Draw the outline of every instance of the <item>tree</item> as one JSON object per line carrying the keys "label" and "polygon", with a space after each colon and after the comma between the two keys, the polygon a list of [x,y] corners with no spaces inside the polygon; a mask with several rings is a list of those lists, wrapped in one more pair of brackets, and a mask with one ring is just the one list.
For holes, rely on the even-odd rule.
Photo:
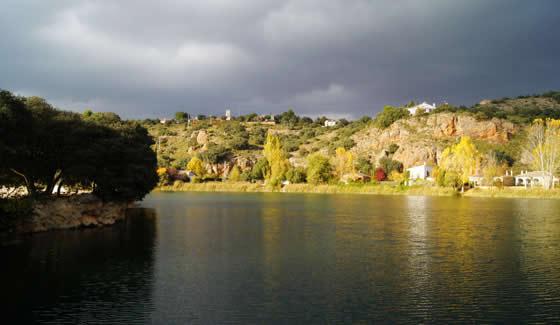
{"label": "tree", "polygon": [[317,184],[326,182],[330,179],[331,173],[332,168],[327,158],[319,153],[316,153],[309,156],[307,160],[307,179],[308,183],[316,185]]}
{"label": "tree", "polygon": [[204,176],[205,173],[205,169],[203,165],[203,161],[197,157],[193,157],[186,166],[187,170],[192,171],[196,176],[200,177]]}
{"label": "tree", "polygon": [[140,199],[155,187],[158,181],[156,159],[155,154],[151,148],[153,141],[146,129],[134,122],[121,121],[117,114],[109,113],[93,113],[84,115],[56,110],[42,98],[34,97],[24,98],[16,97],[5,91],[0,91],[0,175],[8,174],[17,180],[15,185],[25,186],[30,196],[53,194],[53,189],[63,185],[85,187],[104,200],[118,200],[131,201]]}
{"label": "tree", "polygon": [[284,178],[285,174],[289,167],[289,163],[286,157],[285,152],[282,148],[279,137],[268,133],[266,144],[264,145],[263,154],[267,161],[270,169],[266,176],[266,179],[270,185],[274,186],[278,186]]}
{"label": "tree", "polygon": [[386,180],[387,175],[384,169],[380,167],[377,167],[374,173],[374,177],[376,181],[380,182]]}
{"label": "tree", "polygon": [[460,189],[464,192],[464,184],[468,182],[469,177],[475,173],[479,165],[480,155],[476,147],[469,136],[463,136],[458,143],[447,148],[443,151],[440,164],[441,168],[445,170],[447,175],[451,172],[455,173],[458,177],[462,184]]}
{"label": "tree", "polygon": [[175,120],[178,122],[182,122],[189,119],[189,114],[185,112],[176,112],[175,115]]}
{"label": "tree", "polygon": [[262,158],[257,161],[253,167],[250,174],[250,178],[254,180],[264,180],[266,175],[270,172],[269,170],[270,168],[268,162],[266,158]]}
{"label": "tree", "polygon": [[223,162],[227,160],[232,154],[230,150],[222,145],[218,145],[214,143],[209,143],[206,151],[200,154],[200,158],[205,162],[211,164],[215,164]]}
{"label": "tree", "polygon": [[528,135],[528,144],[527,149],[530,155],[533,167],[538,170],[546,172],[550,175],[544,178],[543,188],[549,189],[554,186],[553,178],[555,173],[560,166],[560,120],[552,119],[548,119],[544,120],[540,119],[536,119],[530,127]]}
{"label": "tree", "polygon": [[335,160],[335,171],[338,178],[340,179],[343,175],[351,173],[355,173],[354,164],[354,159],[353,154],[349,151],[342,147],[338,147],[335,152],[336,153]]}
{"label": "tree", "polygon": [[363,157],[359,157],[356,162],[356,167],[359,172],[364,174],[371,175],[372,175],[374,166],[373,165],[367,158]]}
{"label": "tree", "polygon": [[504,175],[506,169],[506,165],[505,165],[499,161],[495,153],[490,153],[486,158],[482,170],[485,183],[490,185],[494,183],[494,179],[495,177]]}
{"label": "tree", "polygon": [[239,167],[236,165],[235,165],[230,172],[228,176],[228,180],[233,182],[237,182],[240,181],[241,177],[241,173]]}
{"label": "tree", "polygon": [[378,162],[380,167],[384,170],[386,174],[389,174],[394,171],[401,172],[403,171],[403,165],[400,161],[394,160],[388,157],[381,157]]}
{"label": "tree", "polygon": [[292,109],[290,109],[286,112],[284,112],[276,117],[276,118],[280,124],[282,124],[287,125],[291,127],[298,123],[299,122],[299,118]]}
{"label": "tree", "polygon": [[407,117],[410,115],[409,110],[401,108],[397,108],[390,106],[385,106],[382,112],[377,115],[374,122],[375,126],[383,129],[388,127],[396,121]]}

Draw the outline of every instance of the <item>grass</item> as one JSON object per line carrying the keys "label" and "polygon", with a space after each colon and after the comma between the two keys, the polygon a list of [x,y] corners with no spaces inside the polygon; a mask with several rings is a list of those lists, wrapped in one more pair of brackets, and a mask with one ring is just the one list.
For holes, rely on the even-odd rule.
{"label": "grass", "polygon": [[522,187],[507,187],[501,188],[493,187],[491,188],[477,188],[470,190],[463,194],[464,196],[473,197],[480,197],[503,198],[537,198],[560,199],[560,189],[556,189],[546,190],[542,188],[528,188],[526,189]]}
{"label": "grass", "polygon": [[173,185],[165,186],[161,186],[156,190],[164,192],[187,192],[191,191],[196,192],[271,192],[272,190],[262,184],[245,182],[216,182],[194,183],[175,182]]}
{"label": "grass", "polygon": [[166,192],[181,192],[185,191],[204,192],[276,192],[299,193],[348,194],[372,194],[395,195],[419,195],[442,196],[451,196],[456,195],[456,191],[450,188],[445,188],[426,186],[419,186],[405,187],[396,185],[380,184],[369,184],[329,185],[293,184],[287,185],[280,189],[275,189],[262,184],[245,182],[217,182],[195,183],[187,183],[177,182],[173,185],[160,187],[156,190]]}
{"label": "grass", "polygon": [[[347,185],[339,184],[323,184],[319,185],[303,184],[293,184],[287,185],[279,189],[272,188],[259,183],[239,182],[217,182],[191,183],[175,182],[175,184],[167,186],[159,187],[156,191],[171,192],[274,192],[299,193],[336,194],[366,194],[389,195],[408,195],[431,196],[460,196],[454,189],[427,185],[420,185],[407,187],[391,184],[351,184]],[[545,190],[541,188],[535,188],[509,187],[501,188],[493,187],[491,188],[478,188],[472,189],[462,194],[463,196],[468,197],[509,198],[537,198],[560,199],[560,189]]]}

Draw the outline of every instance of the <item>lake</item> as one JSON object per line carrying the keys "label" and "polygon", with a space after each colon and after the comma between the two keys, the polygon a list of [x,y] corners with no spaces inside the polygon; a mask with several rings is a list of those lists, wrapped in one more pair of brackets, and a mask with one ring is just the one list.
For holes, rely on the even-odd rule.
{"label": "lake", "polygon": [[32,322],[51,323],[196,324],[345,323],[494,322],[560,322],[560,201],[550,200],[353,195],[314,195],[271,193],[238,194],[220,193],[153,193],[140,204],[147,210],[138,210],[125,222],[114,227],[43,233],[20,239],[5,240],[0,246],[0,294],[4,324]]}

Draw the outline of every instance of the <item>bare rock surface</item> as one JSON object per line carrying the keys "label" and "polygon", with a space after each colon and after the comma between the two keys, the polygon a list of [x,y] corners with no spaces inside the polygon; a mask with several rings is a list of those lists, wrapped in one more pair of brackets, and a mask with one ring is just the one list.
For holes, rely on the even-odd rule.
{"label": "bare rock surface", "polygon": [[357,133],[352,137],[357,145],[351,150],[360,155],[369,156],[373,161],[384,155],[385,150],[392,144],[396,144],[400,147],[394,155],[394,159],[401,161],[407,167],[426,162],[437,163],[443,149],[456,140],[459,136],[469,136],[474,139],[478,139],[493,143],[505,143],[518,131],[518,127],[506,120],[495,119],[480,121],[469,115],[450,113],[441,113],[418,117],[413,117],[395,122],[385,130],[374,127],[367,128]]}
{"label": "bare rock surface", "polygon": [[30,233],[46,231],[58,229],[66,229],[84,227],[97,227],[111,225],[125,218],[127,209],[129,204],[122,202],[104,202],[93,195],[88,194],[63,197],[37,202],[33,208],[32,215],[27,218],[18,225],[17,231],[21,233]]}

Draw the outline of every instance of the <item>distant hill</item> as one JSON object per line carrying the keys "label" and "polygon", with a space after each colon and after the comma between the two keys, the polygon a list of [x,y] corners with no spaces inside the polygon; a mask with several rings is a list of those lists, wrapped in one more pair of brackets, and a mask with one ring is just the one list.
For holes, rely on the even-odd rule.
{"label": "distant hill", "polygon": [[192,123],[171,121],[163,124],[158,121],[143,121],[144,125],[156,140],[160,166],[184,168],[192,157],[199,156],[206,162],[209,169],[216,175],[226,173],[235,163],[243,170],[250,169],[262,155],[262,149],[267,132],[271,132],[279,135],[293,165],[304,166],[306,157],[312,152],[320,152],[327,156],[333,156],[336,147],[343,147],[355,154],[356,160],[370,162],[374,166],[381,157],[388,156],[403,163],[405,167],[421,163],[437,163],[443,149],[464,135],[471,136],[483,153],[493,153],[511,165],[523,165],[522,146],[525,128],[536,118],[560,118],[560,92],[551,92],[540,95],[526,96],[485,101],[470,107],[457,107],[444,104],[431,113],[412,116],[403,108],[394,108],[398,113],[379,123],[373,118],[365,117],[359,120],[350,122],[343,120],[334,127],[324,127],[324,119],[313,120],[297,116],[291,111],[275,117],[276,123],[250,121],[249,116],[257,116],[252,114],[229,121],[221,119],[190,121]]}

